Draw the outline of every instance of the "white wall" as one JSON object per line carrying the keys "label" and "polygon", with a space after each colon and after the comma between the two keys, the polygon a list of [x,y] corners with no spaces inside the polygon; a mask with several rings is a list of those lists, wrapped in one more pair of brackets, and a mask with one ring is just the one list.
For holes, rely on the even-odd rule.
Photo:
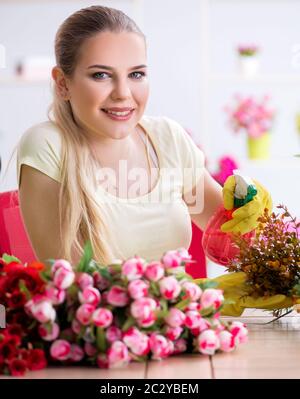
{"label": "white wall", "polygon": [[[201,143],[208,143],[209,164],[212,168],[217,157],[224,154],[233,154],[239,159],[245,158],[245,139],[244,135],[234,136],[226,126],[226,117],[223,108],[235,92],[262,94],[268,92],[272,97],[272,104],[279,110],[273,134],[274,138],[272,152],[274,158],[278,159],[282,154],[287,158],[296,152],[300,153],[300,137],[296,136],[294,125],[294,114],[300,107],[300,92],[294,83],[284,84],[271,83],[253,84],[217,83],[210,85],[208,93],[203,93],[202,81],[203,59],[201,53],[203,49],[201,18],[203,0],[143,0],[141,26],[148,39],[151,93],[146,113],[153,115],[166,115],[175,119],[194,132],[195,140]],[[292,66],[292,46],[300,42],[300,28],[299,24],[300,0],[211,0],[209,8],[209,51],[207,55],[210,62],[211,71],[217,73],[236,73],[235,56],[235,48],[237,44],[246,41],[256,42],[262,46],[262,72],[266,74],[271,73],[300,74],[300,66],[296,68]],[[15,63],[25,55],[53,55],[53,42],[55,33],[60,23],[72,12],[82,7],[98,3],[122,9],[132,17],[136,16],[131,0],[93,1],[68,1],[0,0],[0,43],[4,44],[7,52],[7,64],[5,69],[0,69],[0,76],[12,74]],[[45,119],[47,107],[51,98],[48,84],[22,85],[0,84],[0,155],[6,162],[18,139],[29,126]],[[203,94],[206,96],[208,108],[208,127],[205,132],[202,128],[200,105]],[[7,179],[1,182],[0,191],[16,187],[14,165],[13,165]],[[292,167],[290,173],[293,181],[297,180],[299,169]],[[271,169],[270,178],[274,186],[276,178]]]}

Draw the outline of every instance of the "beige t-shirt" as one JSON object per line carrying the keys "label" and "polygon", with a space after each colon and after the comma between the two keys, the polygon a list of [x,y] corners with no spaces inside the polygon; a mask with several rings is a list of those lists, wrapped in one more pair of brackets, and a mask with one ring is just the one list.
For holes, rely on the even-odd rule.
{"label": "beige t-shirt", "polygon": [[[153,189],[147,194],[133,198],[121,198],[109,193],[103,186],[98,185],[95,190],[95,196],[101,205],[103,219],[109,231],[109,243],[114,259],[127,259],[135,255],[139,255],[148,261],[160,259],[164,252],[181,247],[188,249],[191,241],[192,234],[190,214],[190,210],[182,198],[183,194],[191,191],[192,187],[199,186],[202,190],[202,184],[204,168],[204,157],[202,152],[195,144],[183,127],[175,121],[166,117],[143,116],[139,123],[148,136],[157,155],[159,167],[159,177]],[[18,147],[17,160],[17,168],[18,184],[20,180],[20,168],[23,163],[39,170],[58,182],[61,178],[61,137],[58,127],[49,120],[36,125],[27,130],[22,137]]]}

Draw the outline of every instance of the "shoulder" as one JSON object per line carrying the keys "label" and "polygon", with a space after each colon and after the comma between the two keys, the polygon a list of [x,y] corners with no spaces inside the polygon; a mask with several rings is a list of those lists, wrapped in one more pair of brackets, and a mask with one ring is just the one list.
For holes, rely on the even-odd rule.
{"label": "shoulder", "polygon": [[30,149],[34,151],[46,149],[46,148],[55,150],[55,152],[60,151],[61,147],[61,138],[59,130],[57,126],[54,122],[48,121],[44,121],[29,128],[25,131],[20,140],[18,147],[18,149]]}
{"label": "shoulder", "polygon": [[158,135],[168,133],[171,135],[176,135],[181,132],[185,130],[182,125],[173,119],[166,116],[154,116],[144,115],[141,120],[141,124],[147,125],[148,128],[152,128],[152,132],[153,131]]}
{"label": "shoulder", "polygon": [[61,157],[62,142],[59,129],[56,124],[50,121],[45,121],[28,128],[23,134],[17,146],[17,166],[18,182],[20,182],[20,176],[21,166],[24,164],[35,168],[46,174],[57,181],[60,181]]}

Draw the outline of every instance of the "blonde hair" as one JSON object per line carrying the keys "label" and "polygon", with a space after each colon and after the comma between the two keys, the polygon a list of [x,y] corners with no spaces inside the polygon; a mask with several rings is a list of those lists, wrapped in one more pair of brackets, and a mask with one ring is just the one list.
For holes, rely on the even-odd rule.
{"label": "blonde hair", "polygon": [[[63,258],[72,260],[72,252],[82,254],[84,244],[88,239],[91,243],[95,260],[106,265],[112,258],[108,241],[104,237],[108,237],[108,231],[101,217],[101,205],[95,200],[95,187],[96,165],[93,159],[85,134],[75,121],[70,102],[62,99],[55,88],[53,101],[48,112],[49,120],[53,122],[58,126],[62,139],[62,170],[59,200],[60,207],[59,216],[60,230],[62,245],[61,249]],[[101,6],[92,6],[77,11],[65,20],[59,28],[55,38],[55,51],[56,63],[67,77],[71,77],[78,61],[80,49],[85,40],[101,32],[108,31],[118,33],[123,31],[136,33],[146,39],[136,24],[123,11]]]}

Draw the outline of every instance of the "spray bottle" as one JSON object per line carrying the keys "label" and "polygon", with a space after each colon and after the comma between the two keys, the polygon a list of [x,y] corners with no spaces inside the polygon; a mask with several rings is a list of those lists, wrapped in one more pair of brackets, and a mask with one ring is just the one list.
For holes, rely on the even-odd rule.
{"label": "spray bottle", "polygon": [[[232,218],[232,213],[238,208],[251,201],[257,193],[257,190],[251,178],[242,175],[238,170],[234,170],[233,173],[236,184],[234,194],[234,208],[231,210],[226,210],[222,205],[210,219],[203,235],[202,244],[205,253],[208,258],[214,262],[226,266],[229,262],[229,261],[236,257],[239,251],[233,242],[231,233],[225,233],[220,230],[221,225]],[[251,240],[255,233],[255,230],[243,235],[244,238]]]}

